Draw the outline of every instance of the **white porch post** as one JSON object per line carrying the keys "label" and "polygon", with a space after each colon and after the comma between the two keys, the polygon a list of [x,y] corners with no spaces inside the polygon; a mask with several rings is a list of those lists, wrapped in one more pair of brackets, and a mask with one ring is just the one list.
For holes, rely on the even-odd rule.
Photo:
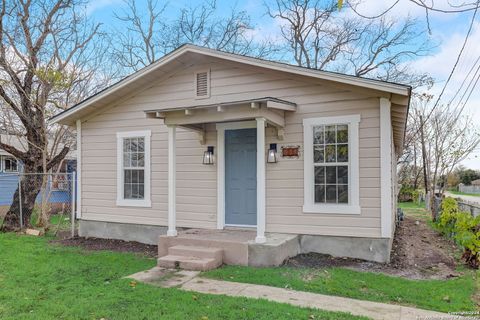
{"label": "white porch post", "polygon": [[77,219],[80,219],[82,215],[82,125],[81,120],[76,120],[76,132],[77,146],[76,155],[77,159],[76,192],[76,213]]}
{"label": "white porch post", "polygon": [[266,218],[265,201],[266,199],[265,184],[265,130],[266,122],[264,118],[256,118],[257,124],[257,235],[255,241],[258,243],[264,243],[266,240],[265,234]]}
{"label": "white porch post", "polygon": [[169,125],[168,128],[168,227],[167,236],[177,236],[176,223],[176,125]]}
{"label": "white porch post", "polygon": [[225,221],[225,128],[222,126],[217,124],[217,229],[224,229]]}

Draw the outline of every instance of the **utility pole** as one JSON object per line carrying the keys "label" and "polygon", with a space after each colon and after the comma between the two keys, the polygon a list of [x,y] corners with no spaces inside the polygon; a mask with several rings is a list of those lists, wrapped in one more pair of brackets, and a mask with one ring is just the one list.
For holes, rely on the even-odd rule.
{"label": "utility pole", "polygon": [[414,157],[413,155],[414,161],[414,180],[413,182],[414,190],[417,190],[418,188],[418,175],[417,158],[417,147],[415,141],[413,143],[413,149]]}
{"label": "utility pole", "polygon": [[423,117],[424,116],[420,115],[420,131],[421,137],[422,151],[423,171],[424,179],[424,183],[426,199],[427,201],[427,197],[429,201],[428,205],[431,210],[432,210],[432,215],[434,209],[432,205],[432,197],[435,195],[429,195],[429,184],[427,172],[426,150],[424,132],[424,124]]}

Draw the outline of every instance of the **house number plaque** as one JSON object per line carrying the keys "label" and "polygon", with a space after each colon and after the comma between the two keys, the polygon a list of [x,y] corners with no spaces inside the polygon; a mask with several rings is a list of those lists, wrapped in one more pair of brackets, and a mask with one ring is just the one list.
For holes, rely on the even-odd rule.
{"label": "house number plaque", "polygon": [[281,148],[281,152],[282,158],[293,159],[298,159],[300,156],[300,146],[296,145],[298,146],[282,146]]}

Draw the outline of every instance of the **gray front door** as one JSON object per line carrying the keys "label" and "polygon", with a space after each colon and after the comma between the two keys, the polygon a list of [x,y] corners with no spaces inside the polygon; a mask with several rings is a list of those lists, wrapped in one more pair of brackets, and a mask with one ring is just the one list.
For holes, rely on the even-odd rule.
{"label": "gray front door", "polygon": [[256,197],[257,193],[256,188],[256,128],[250,129],[225,130],[225,223],[228,225],[250,225],[255,226],[257,221],[256,214]]}

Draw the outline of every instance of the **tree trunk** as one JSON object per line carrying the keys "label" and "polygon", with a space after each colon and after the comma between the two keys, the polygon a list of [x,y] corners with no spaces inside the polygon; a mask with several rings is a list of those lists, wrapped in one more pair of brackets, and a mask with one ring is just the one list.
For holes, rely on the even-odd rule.
{"label": "tree trunk", "polygon": [[[22,210],[23,226],[29,226],[32,213],[34,212],[36,199],[41,190],[42,182],[42,176],[37,174],[27,174],[22,176],[21,177],[21,186]],[[15,231],[19,230],[21,226],[20,221],[20,196],[19,189],[18,187],[14,194],[12,202],[3,222],[2,231]]]}
{"label": "tree trunk", "polygon": [[[418,176],[417,171],[418,173],[417,164],[417,155],[416,144],[414,144],[414,150],[413,148],[414,156],[414,171],[413,176],[414,174],[414,179],[413,186],[414,190],[417,190],[418,188]],[[416,200],[418,200],[417,198]]]}

